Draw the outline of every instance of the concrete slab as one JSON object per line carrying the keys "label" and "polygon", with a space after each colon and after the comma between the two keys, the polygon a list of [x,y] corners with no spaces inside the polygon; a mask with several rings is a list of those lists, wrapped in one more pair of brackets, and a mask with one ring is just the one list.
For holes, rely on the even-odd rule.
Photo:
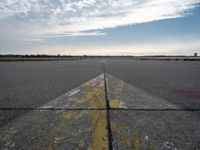
{"label": "concrete slab", "polygon": [[54,149],[61,150],[70,149],[68,150],[83,149],[97,149],[101,150],[104,149],[108,149],[107,131],[106,115],[105,111],[97,110],[86,110],[78,111],[80,110],[72,111],[60,111],[62,110],[54,111],[47,110],[41,111],[36,110],[29,113],[0,128],[0,149],[8,149],[14,150],[18,149],[25,150],[29,149],[32,150],[39,150],[43,149],[48,150]]}
{"label": "concrete slab", "polygon": [[113,149],[118,150],[178,150],[196,150],[200,149],[200,117],[199,119],[200,112],[198,115],[191,112],[179,111],[169,111],[165,112],[161,111],[140,111],[120,110],[116,111],[111,109],[110,113],[113,139]]}
{"label": "concrete slab", "polygon": [[101,109],[105,109],[106,106],[105,101],[104,79],[104,75],[102,74],[89,81],[70,91],[66,93],[54,100],[40,107],[40,108],[44,108],[63,109],[97,109],[95,108]]}
{"label": "concrete slab", "polygon": [[105,100],[104,81],[104,77],[105,76],[101,75],[68,92],[60,97],[38,108],[34,109],[30,112],[5,125],[0,128],[0,149],[18,149],[25,150],[29,149],[34,150],[49,149],[54,149],[63,150],[67,149],[71,150],[80,149],[86,149],[99,150],[108,149],[108,137],[107,124]]}
{"label": "concrete slab", "polygon": [[185,110],[165,100],[146,92],[112,76],[107,74],[108,92],[110,103],[111,110],[110,111],[110,117],[112,129],[113,143],[113,149],[132,150],[144,150],[148,149],[165,150],[176,150],[181,149],[185,150],[192,149],[200,149],[200,117],[199,119],[200,112],[198,111],[193,112]]}
{"label": "concrete slab", "polygon": [[110,107],[113,108],[133,109],[179,109],[179,107],[171,103],[170,102],[155,96],[129,84],[123,81],[108,74],[105,76],[107,77],[108,89],[108,94],[110,102]]}
{"label": "concrete slab", "polygon": [[[87,82],[44,105],[16,119],[1,127],[0,128],[0,149],[20,149],[25,150],[29,149],[33,150],[48,149],[56,149],[61,150],[67,149],[72,150],[76,149],[101,150],[108,150],[111,143],[114,150],[127,150],[131,149],[136,150],[157,149],[161,150],[194,149],[200,149],[200,112],[184,111],[179,107],[165,100],[143,91],[116,78],[110,75],[106,74],[109,106],[106,106],[107,94],[105,97],[105,89],[104,74],[103,74]],[[110,126],[108,124],[112,126],[110,131]]]}

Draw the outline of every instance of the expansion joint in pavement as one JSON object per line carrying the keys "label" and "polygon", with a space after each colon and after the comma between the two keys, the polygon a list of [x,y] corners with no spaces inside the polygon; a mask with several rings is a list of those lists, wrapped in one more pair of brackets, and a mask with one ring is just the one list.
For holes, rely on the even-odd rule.
{"label": "expansion joint in pavement", "polygon": [[54,107],[50,108],[39,108],[35,107],[34,109],[34,107],[30,108],[31,107],[25,108],[20,108],[4,107],[0,107],[0,110],[4,111],[8,110],[13,111],[11,110],[16,111],[83,111],[85,110],[90,111],[103,110],[107,110],[103,108],[61,108],[63,107],[57,108],[52,108]]}
{"label": "expansion joint in pavement", "polygon": [[107,123],[108,137],[109,150],[113,150],[112,141],[113,141],[112,132],[110,117],[110,105],[108,95],[107,87],[106,74],[105,66],[103,63],[104,78],[105,95],[106,107],[106,113]]}
{"label": "expansion joint in pavement", "polygon": [[[52,111],[50,110],[55,111],[55,110],[62,111],[81,111],[85,110],[89,111],[104,110],[108,110],[104,108],[36,108],[38,107],[32,108],[34,107],[30,108],[31,107],[27,108],[20,108],[4,107],[0,107],[0,110],[3,111],[7,111],[11,110],[16,111],[46,111],[44,110],[48,111]],[[122,111],[122,110],[125,111],[144,111],[142,112],[149,111],[169,111],[167,112],[174,111],[188,111],[195,112],[200,111],[200,109],[192,109],[188,108],[184,109],[185,108],[171,109],[162,109],[164,108],[158,109],[151,109],[147,108],[143,109],[127,108],[109,108],[109,110]]]}

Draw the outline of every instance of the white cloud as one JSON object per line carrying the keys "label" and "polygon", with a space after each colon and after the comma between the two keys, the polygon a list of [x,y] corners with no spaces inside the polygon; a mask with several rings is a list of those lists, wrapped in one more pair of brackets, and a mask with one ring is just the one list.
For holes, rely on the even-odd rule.
{"label": "white cloud", "polygon": [[48,38],[63,37],[68,37],[83,36],[98,36],[96,35],[101,36],[103,36],[107,34],[105,33],[100,31],[96,31],[82,32],[78,31],[80,32],[68,32],[60,34],[47,34],[42,36],[43,38],[47,38],[50,37]]}
{"label": "white cloud", "polygon": [[35,42],[39,43],[38,42],[42,43],[45,42],[45,39],[41,38],[32,38],[28,39],[24,39],[19,41],[26,42],[31,42],[31,43]]}
{"label": "white cloud", "polygon": [[[188,11],[196,7],[200,0],[132,0],[67,0],[0,0],[0,23],[5,21],[9,23],[12,22],[13,25],[8,25],[14,33],[15,32],[17,23],[17,30],[25,35],[53,35],[74,36],[79,36],[104,35],[104,33],[98,31],[96,32],[87,32],[93,30],[99,30],[109,28],[114,28],[120,26],[130,25],[140,23],[144,23],[159,20],[181,17],[187,15]],[[0,32],[5,28],[1,28],[0,31]]]}

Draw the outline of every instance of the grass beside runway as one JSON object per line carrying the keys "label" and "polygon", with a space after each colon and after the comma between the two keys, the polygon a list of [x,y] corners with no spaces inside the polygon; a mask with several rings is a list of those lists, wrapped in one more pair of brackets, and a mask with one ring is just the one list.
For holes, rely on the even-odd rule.
{"label": "grass beside runway", "polygon": [[153,60],[164,61],[162,60],[169,61],[200,61],[200,56],[165,56],[48,56],[48,55],[45,57],[40,57],[42,56],[37,57],[37,56],[32,57],[28,56],[29,57],[24,56],[16,57],[0,57],[0,62],[9,62],[26,61],[61,61],[74,60],[91,59],[103,59],[107,58],[116,59],[121,59],[144,60]]}
{"label": "grass beside runway", "polygon": [[167,61],[200,61],[200,56],[164,56],[166,55],[161,56],[157,55],[153,56],[154,55],[150,56],[152,55],[148,56],[110,56],[109,58],[121,59],[138,60],[153,60],[164,61],[162,60]]}
{"label": "grass beside runway", "polygon": [[80,57],[60,57],[62,58],[58,57],[59,58],[55,57],[52,57],[54,58],[48,57],[50,58],[0,58],[0,62],[10,62],[25,61],[58,61],[73,60],[80,60]]}
{"label": "grass beside runway", "polygon": [[135,57],[135,59],[144,60],[160,60],[175,61],[200,61],[200,57],[198,56],[199,57],[189,56],[141,56],[139,57]]}

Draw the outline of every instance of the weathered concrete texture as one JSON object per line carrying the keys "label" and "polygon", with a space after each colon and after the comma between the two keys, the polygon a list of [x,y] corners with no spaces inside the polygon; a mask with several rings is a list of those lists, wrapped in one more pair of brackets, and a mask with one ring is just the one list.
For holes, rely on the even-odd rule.
{"label": "weathered concrete texture", "polygon": [[[92,59],[94,60],[66,61],[56,61],[34,62],[0,62],[0,108],[37,108],[45,104],[67,92],[75,88],[85,82],[101,74],[102,72],[102,64],[100,60]],[[15,119],[30,111],[12,110],[14,111],[0,111],[0,127]]]}
{"label": "weathered concrete texture", "polygon": [[105,109],[105,99],[104,80],[104,76],[103,74],[89,81],[70,91],[61,96],[54,100],[46,104],[39,108],[45,108],[72,109],[90,109],[92,108]]}
{"label": "weathered concrete texture", "polygon": [[8,124],[0,129],[0,149],[9,149],[13,150],[17,149],[26,150],[28,149],[33,150],[49,150],[54,149],[63,150],[67,149],[71,150],[80,149],[108,149],[108,145],[106,125],[106,111],[89,111],[85,110],[81,111],[44,111],[34,111],[23,116]]}
{"label": "weathered concrete texture", "polygon": [[[106,114],[106,110],[97,110],[100,108],[105,109],[105,100],[104,81],[104,77],[105,76],[101,75],[85,83],[79,87],[73,90],[54,100],[49,103],[44,105],[38,109],[31,112],[5,125],[0,128],[0,149],[20,149],[25,150],[29,149],[33,150],[50,149],[48,150],[54,149],[63,150],[67,149],[71,150],[80,149],[88,149],[97,150],[108,149],[108,138]],[[93,108],[95,110],[89,110],[89,108]],[[53,108],[53,110],[48,110],[49,108]]]}
{"label": "weathered concrete texture", "polygon": [[168,101],[166,101],[149,93],[143,91],[135,87],[134,86],[124,82],[123,81],[112,76],[108,74],[107,73],[108,90],[108,94],[110,102],[111,108],[138,109],[177,109],[180,107],[176,106]]}
{"label": "weathered concrete texture", "polygon": [[200,112],[198,115],[191,112],[178,111],[169,111],[165,112],[159,111],[125,111],[127,110],[117,111],[113,110],[111,113],[111,121],[113,136],[113,148],[116,150],[148,150],[196,150],[200,149],[200,117],[199,119]]}
{"label": "weathered concrete texture", "polygon": [[188,109],[200,109],[200,102],[199,98],[192,98],[191,95],[186,96],[182,96],[174,94],[174,91],[179,90],[185,90],[192,91],[200,93],[200,62],[175,61],[144,61],[138,60],[116,59],[110,59],[105,62],[106,69],[106,73],[107,73],[124,81],[151,94],[166,100],[183,108]]}
{"label": "weathered concrete texture", "polygon": [[[200,148],[200,119],[199,117],[200,113],[198,112],[181,111],[179,107],[165,100],[150,94],[122,81],[107,74],[108,92],[110,103],[110,108],[116,108],[119,110],[110,110],[110,112],[113,140],[113,148],[117,150],[119,149],[128,150],[141,150],[151,149],[162,150],[175,150],[179,149],[184,150],[194,150]],[[124,110],[120,110],[121,107]],[[171,111],[165,111],[169,109]]]}
{"label": "weathered concrete texture", "polygon": [[[79,149],[96,150],[109,150],[109,144],[108,136],[112,136],[108,132],[109,124],[111,120],[111,127],[113,139],[112,143],[113,149],[118,150],[149,150],[178,150],[196,150],[200,149],[200,111],[193,112],[180,110],[179,107],[156,96],[152,95],[107,74],[106,75],[107,78],[108,94],[109,103],[111,108],[108,112],[106,106],[104,80],[104,76],[103,74],[85,83],[37,109],[22,116],[8,123],[0,128],[0,149],[9,149],[13,150],[17,149],[24,150],[53,150],[51,149],[60,150],[64,149],[73,150]],[[169,109],[171,111],[165,111]]]}

